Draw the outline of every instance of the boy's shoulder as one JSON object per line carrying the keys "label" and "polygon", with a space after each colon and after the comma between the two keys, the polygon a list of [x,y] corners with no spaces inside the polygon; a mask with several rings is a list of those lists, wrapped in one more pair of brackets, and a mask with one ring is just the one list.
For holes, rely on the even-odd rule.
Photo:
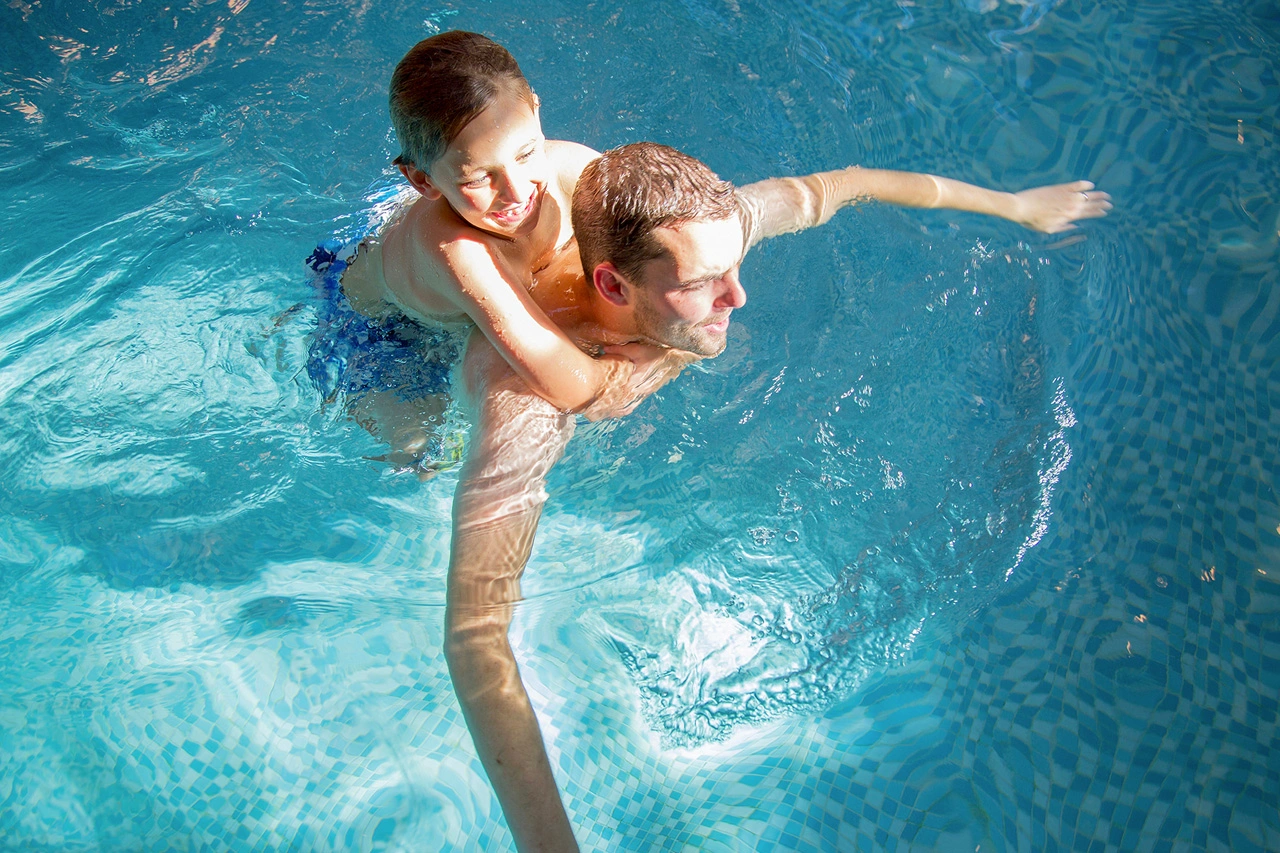
{"label": "boy's shoulder", "polygon": [[[442,202],[423,199],[418,199],[399,224],[403,231],[403,238],[425,256],[438,260],[444,260],[450,256],[451,250],[462,247],[483,247],[487,250],[500,242],[500,238],[472,227],[451,212],[447,205]],[[462,251],[474,251],[469,248]]]}
{"label": "boy's shoulder", "polygon": [[[433,314],[456,311],[456,299],[462,288],[458,277],[469,278],[465,273],[491,265],[504,248],[499,238],[471,227],[427,200],[419,199],[396,225],[397,234],[384,234],[383,247],[384,266],[388,267],[386,281],[392,291],[403,300],[406,293],[412,293],[414,306],[420,313]],[[397,263],[385,264],[388,251],[396,258]]]}
{"label": "boy's shoulder", "polygon": [[599,157],[600,153],[586,146],[574,142],[558,140],[547,140],[546,147],[548,160],[559,180],[560,185],[570,194],[573,190],[582,171],[591,162]]}

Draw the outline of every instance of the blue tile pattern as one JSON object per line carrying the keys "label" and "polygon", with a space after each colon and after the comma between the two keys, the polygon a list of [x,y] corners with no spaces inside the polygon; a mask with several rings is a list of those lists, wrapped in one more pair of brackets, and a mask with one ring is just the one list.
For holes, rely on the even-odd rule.
{"label": "blue tile pattern", "polygon": [[[1280,770],[1268,759],[1280,745],[1275,698],[1276,644],[1248,626],[1251,578],[1153,570],[1141,595],[1115,596],[1116,566],[1101,558],[1000,601],[991,613],[930,653],[872,679],[846,703],[826,713],[739,732],[728,741],[688,750],[663,750],[643,720],[636,688],[612,649],[590,640],[592,589],[522,611],[512,633],[565,796],[587,850],[1048,850],[1277,849],[1280,839],[1272,796]],[[375,614],[307,605],[306,592],[341,586],[407,602],[420,557],[445,544],[393,538],[382,550],[379,572],[361,574],[351,565],[281,565],[258,581],[221,594],[194,586],[168,591],[118,592],[82,575],[63,575],[54,588],[63,608],[80,616],[26,652],[32,681],[62,681],[56,706],[32,710],[31,729],[11,696],[4,712],[5,831],[52,849],[501,849],[509,838],[473,753],[439,654],[438,604],[429,595],[421,610]],[[270,599],[287,589],[303,618],[250,631],[243,627],[244,602]],[[114,695],[78,695],[75,685],[121,665],[118,652],[146,640],[153,657],[128,658],[137,671],[113,671]],[[112,615],[135,607],[150,598],[153,625],[119,624]],[[30,630],[12,613],[2,641],[8,657]]]}

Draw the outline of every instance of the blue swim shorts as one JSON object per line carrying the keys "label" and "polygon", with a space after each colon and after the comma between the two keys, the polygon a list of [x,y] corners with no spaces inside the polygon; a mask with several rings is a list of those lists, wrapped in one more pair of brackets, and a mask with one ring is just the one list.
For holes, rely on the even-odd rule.
{"label": "blue swim shorts", "polygon": [[449,392],[451,368],[460,360],[464,336],[453,329],[422,324],[398,312],[383,318],[371,318],[354,311],[341,289],[341,276],[359,248],[359,240],[343,244],[336,239],[324,242],[306,259],[318,297],[317,326],[311,337],[306,371],[328,403],[342,395],[348,398],[372,391],[391,391],[405,401]]}

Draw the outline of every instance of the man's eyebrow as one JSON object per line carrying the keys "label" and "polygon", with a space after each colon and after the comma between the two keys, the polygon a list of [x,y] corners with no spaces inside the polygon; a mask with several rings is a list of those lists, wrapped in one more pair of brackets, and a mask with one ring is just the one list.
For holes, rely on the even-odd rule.
{"label": "man's eyebrow", "polygon": [[687,285],[693,285],[717,280],[726,276],[732,268],[732,267],[721,272],[716,272],[684,280],[680,283]]}
{"label": "man's eyebrow", "polygon": [[745,246],[742,252],[739,256],[730,266],[722,270],[691,278],[682,280],[681,283],[685,285],[690,285],[717,280],[726,276],[734,269],[740,267],[746,256],[750,248]]}

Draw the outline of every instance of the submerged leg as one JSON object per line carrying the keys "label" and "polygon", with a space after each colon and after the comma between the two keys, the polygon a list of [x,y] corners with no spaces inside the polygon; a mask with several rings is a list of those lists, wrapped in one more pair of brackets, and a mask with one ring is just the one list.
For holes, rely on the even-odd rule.
{"label": "submerged leg", "polygon": [[397,470],[415,469],[421,479],[428,479],[437,472],[431,465],[449,460],[431,459],[433,450],[441,446],[444,415],[449,403],[447,394],[436,394],[405,401],[392,391],[375,390],[363,394],[350,405],[348,410],[352,418],[376,438],[389,445],[389,452],[373,459],[387,463]]}

